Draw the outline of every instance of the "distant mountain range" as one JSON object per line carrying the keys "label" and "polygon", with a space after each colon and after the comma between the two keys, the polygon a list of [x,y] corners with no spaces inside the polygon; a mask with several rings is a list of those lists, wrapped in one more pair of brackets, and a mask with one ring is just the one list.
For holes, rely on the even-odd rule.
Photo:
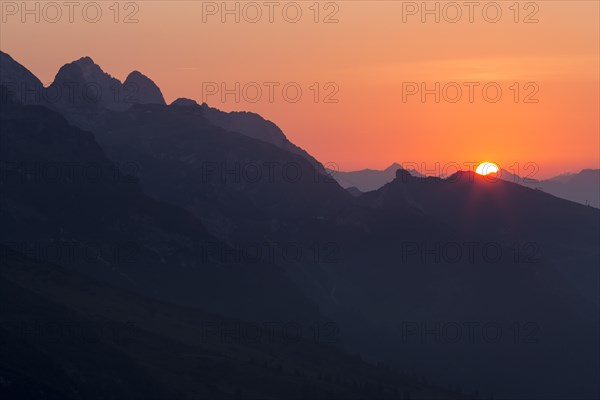
{"label": "distant mountain range", "polygon": [[[598,345],[600,211],[518,184],[502,181],[493,182],[464,171],[445,179],[417,176],[394,165],[384,171],[363,172],[363,176],[389,181],[361,195],[357,179],[351,194],[336,182],[317,160],[289,141],[276,125],[252,113],[227,113],[182,98],[166,106],[159,88],[138,72],[121,84],[86,57],[62,67],[54,83],[29,99],[28,85],[39,85],[37,78],[5,53],[0,53],[1,130],[0,239],[3,261],[0,274],[2,304],[0,334],[12,346],[0,346],[0,392],[31,399],[43,392],[46,398],[218,398],[321,399],[476,398],[481,397],[549,399],[598,397]],[[248,326],[277,322],[337,340],[324,346],[299,340],[298,345],[229,342],[209,343],[197,338],[206,319],[219,323],[230,321]],[[96,346],[62,343],[49,346],[47,329],[33,337],[20,336],[19,324],[47,320],[91,324]],[[51,97],[61,86],[126,90],[127,82],[140,94],[132,104],[122,98]],[[127,345],[99,336],[101,322],[121,328],[131,320],[134,343]],[[381,365],[361,361],[356,354]]]}
{"label": "distant mountain range", "polygon": [[600,169],[584,169],[577,173],[570,173],[543,180],[535,180],[523,178],[513,175],[506,178],[501,174],[499,178],[518,183],[522,185],[546,192],[555,196],[597,208],[600,208]]}
{"label": "distant mountain range", "polygon": [[[366,169],[346,172],[330,170],[328,171],[331,175],[342,187],[347,189],[352,188],[358,189],[361,192],[366,192],[376,190],[395,179],[397,170],[402,169],[401,165],[397,163],[394,163],[383,170]],[[418,177],[423,176],[417,171],[412,169],[408,171],[414,176]]]}
{"label": "distant mountain range", "polygon": [[[521,177],[504,169],[497,174],[499,179],[515,183],[546,192],[558,197],[594,207],[600,209],[600,169],[585,169],[577,173],[564,174],[543,180]],[[329,171],[332,177],[343,187],[350,190],[353,195],[357,195],[361,192],[369,192],[380,188],[394,179],[397,170],[402,168],[401,164],[395,163],[383,170],[375,170],[367,169],[347,172]],[[413,176],[420,177],[424,176],[412,168],[409,172]]]}

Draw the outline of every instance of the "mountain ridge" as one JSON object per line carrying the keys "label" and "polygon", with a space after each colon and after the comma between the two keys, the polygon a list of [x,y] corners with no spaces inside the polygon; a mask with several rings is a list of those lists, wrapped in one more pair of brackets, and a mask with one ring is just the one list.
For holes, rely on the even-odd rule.
{"label": "mountain ridge", "polygon": [[[36,85],[37,97],[42,98],[27,104],[41,104],[57,110],[76,123],[87,124],[92,117],[104,109],[114,111],[124,111],[136,104],[152,104],[167,105],[160,89],[152,80],[138,70],[131,71],[123,82],[106,72],[88,55],[61,66],[49,88],[44,88],[30,71],[1,50],[3,67],[6,72],[1,76],[6,86],[11,81],[20,88],[22,81],[33,81]],[[180,106],[183,102],[190,107],[198,106],[210,122],[226,130],[238,132],[254,139],[273,144],[289,152],[300,155],[306,159],[316,168],[324,172],[323,165],[305,150],[291,142],[276,124],[253,112],[241,111],[225,112],[204,103],[200,105],[194,100],[179,98],[170,104]],[[58,93],[58,98],[51,98],[56,93]],[[20,90],[17,97],[23,97]]]}
{"label": "mountain ridge", "polygon": [[[69,179],[27,181],[28,168],[16,168],[16,180],[4,181],[0,212],[3,240],[41,241],[40,237],[82,242],[121,238],[139,244],[141,263],[112,265],[145,288],[143,295],[172,303],[199,306],[230,317],[241,316],[253,321],[289,315],[305,319],[324,318],[340,327],[340,347],[398,367],[419,371],[440,382],[467,385],[508,398],[597,397],[598,389],[590,378],[597,369],[596,351],[598,254],[597,210],[519,185],[461,172],[447,179],[413,176],[405,170],[395,170],[395,179],[379,189],[354,197],[303,157],[269,143],[212,124],[199,106],[181,101],[172,105],[134,104],[126,110],[89,109],[88,119],[72,119],[69,126],[62,115],[40,106],[2,108],[2,159],[7,161],[105,163],[111,168],[134,164],[131,187],[104,180],[73,186]],[[543,334],[536,343],[445,341],[428,342],[429,334],[417,331],[406,340],[406,324],[424,324],[426,331],[434,324],[448,322],[460,326],[471,321],[496,324],[507,330],[520,321],[532,321]],[[208,241],[223,247],[226,256],[235,255],[236,244],[285,244],[316,257],[271,262],[261,257],[255,263],[229,262],[218,255],[203,264],[194,248]],[[297,166],[303,175],[297,181],[279,173],[271,179],[256,179],[240,172],[246,165],[264,172],[264,163]],[[506,257],[492,261],[482,247],[490,244]],[[466,244],[480,244],[474,258],[465,257]],[[69,263],[85,272],[91,262]],[[457,261],[447,249],[464,251]]]}

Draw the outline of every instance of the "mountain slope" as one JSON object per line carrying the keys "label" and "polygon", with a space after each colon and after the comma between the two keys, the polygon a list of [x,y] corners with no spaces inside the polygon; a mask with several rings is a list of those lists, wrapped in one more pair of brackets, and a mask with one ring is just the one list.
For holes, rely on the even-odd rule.
{"label": "mountain slope", "polygon": [[[255,228],[273,233],[273,229],[285,230],[281,227],[268,226],[273,219],[291,224],[300,219],[316,219],[329,214],[344,204],[348,204],[351,196],[329,177],[323,174],[303,157],[283,150],[271,144],[256,140],[235,132],[228,132],[209,123],[200,107],[181,107],[175,105],[164,107],[146,105],[133,107],[124,113],[107,112],[89,127],[112,159],[121,164],[134,161],[139,164],[139,175],[144,189],[153,197],[188,209],[204,222],[214,234],[232,239],[240,232]],[[254,238],[262,241],[261,235],[257,234]]]}
{"label": "mountain slope", "polygon": [[448,399],[456,395],[388,369],[371,366],[358,358],[343,354],[307,329],[291,333],[272,321],[270,328],[222,318],[196,309],[190,309],[159,302],[96,282],[56,265],[41,263],[1,246],[2,262],[0,266],[0,336],[3,340],[0,349],[0,393],[4,398],[35,399],[233,399],[246,398],[277,399],[327,399],[332,398],[357,399],[375,395],[392,399],[403,393],[410,393],[411,398]]}
{"label": "mountain slope", "polygon": [[321,163],[304,150],[288,140],[282,130],[272,122],[255,113],[247,112],[226,112],[210,107],[205,102],[201,105],[204,115],[211,123],[228,131],[241,133],[249,137],[269,143],[289,152],[300,155],[308,161],[321,172],[325,173]]}
{"label": "mountain slope", "polygon": [[42,95],[43,89],[43,85],[41,81],[27,69],[17,62],[9,55],[0,50],[0,84],[3,88],[3,92],[0,92],[0,102],[4,102],[8,101],[9,93],[19,101],[24,104],[39,104],[43,99]]}
{"label": "mountain slope", "polygon": [[[446,180],[432,178],[416,179],[405,171],[378,190],[353,197],[302,157],[265,142],[217,127],[205,117],[202,107],[181,100],[170,106],[138,104],[121,111],[98,108],[76,123],[91,131],[111,160],[140,179],[140,185],[127,190],[130,176],[119,174],[121,185],[92,182],[88,178],[75,189],[71,178],[31,183],[32,167],[10,165],[17,180],[1,188],[9,194],[3,207],[2,232],[25,242],[48,243],[48,239],[132,242],[139,247],[133,264],[111,263],[108,277],[120,282],[123,272],[145,288],[144,295],[179,303],[204,306],[212,311],[259,321],[283,319],[290,315],[304,323],[323,318],[335,321],[340,330],[340,344],[351,351],[447,382],[471,387],[506,398],[596,398],[599,393],[595,378],[598,374],[598,211],[517,185],[501,182],[493,184],[462,172]],[[69,126],[57,115],[38,107],[6,111],[2,121],[6,159],[21,161],[114,165],[100,160],[90,134]],[[313,251],[309,258],[248,263],[230,259],[237,244]],[[225,250],[205,263],[196,262],[204,254],[197,248],[209,242]],[[92,269],[90,260],[78,260],[66,266]],[[500,339],[488,336],[490,328],[503,331]],[[301,176],[282,174],[282,166],[292,167],[287,173],[301,171]],[[487,250],[489,246],[502,255],[498,260]],[[474,342],[469,328],[478,328]],[[472,244],[477,246],[472,258],[469,252]]]}
{"label": "mountain slope", "polygon": [[600,208],[600,170],[589,169],[585,169],[577,173],[560,175],[549,179],[541,180],[521,177],[506,170],[502,169],[497,175],[499,179],[518,184],[534,189],[543,191],[557,197],[597,208]]}
{"label": "mountain slope", "polygon": [[378,191],[366,194],[361,200],[376,207],[393,210],[407,207],[417,209],[426,214],[438,219],[462,232],[479,238],[503,244],[515,243],[528,247],[532,255],[549,259],[591,300],[598,304],[598,288],[596,284],[600,276],[598,268],[599,252],[598,244],[599,240],[598,223],[600,216],[599,210],[554,197],[543,192],[505,181],[495,177],[483,177],[471,172],[459,172],[447,179],[431,178],[414,178],[404,171],[399,171],[399,177]]}
{"label": "mountain slope", "polygon": [[247,260],[221,256],[235,254],[233,249],[207,232],[200,222],[187,212],[176,207],[158,202],[143,193],[137,179],[127,174],[127,170],[135,169],[135,164],[125,164],[122,169],[109,161],[91,134],[70,125],[58,114],[44,107],[4,104],[0,112],[0,121],[2,125],[0,156],[3,174],[0,184],[3,195],[0,199],[0,241],[48,260],[58,261],[77,270],[127,288],[184,304],[205,305],[214,311],[251,318],[284,317],[293,309],[299,319],[312,318],[317,312],[292,285],[277,266],[268,261],[249,264]]}
{"label": "mountain slope", "polygon": [[[361,195],[358,200],[366,209],[364,217],[352,215],[356,224],[364,224],[363,236],[338,236],[340,263],[329,268],[339,314],[349,309],[364,318],[362,337],[373,337],[368,344],[352,337],[352,346],[365,346],[388,361],[402,354],[402,361],[420,365],[435,379],[449,379],[455,382],[468,375],[483,393],[492,392],[502,398],[595,398],[599,389],[592,376],[598,373],[598,277],[599,253],[598,210],[583,206],[514,184],[500,181],[492,183],[473,175],[461,174],[448,180],[412,177],[407,171],[399,171],[397,179],[378,190]],[[482,331],[487,326],[502,332],[498,340],[489,340]],[[335,315],[345,329],[353,323],[340,315]],[[573,372],[565,365],[587,365]],[[551,380],[554,384],[541,388],[537,383]],[[498,384],[497,376],[502,376],[502,384]]]}
{"label": "mountain slope", "polygon": [[528,185],[558,197],[570,200],[581,204],[588,205],[596,208],[600,208],[600,170],[596,169],[584,169],[578,173],[567,176],[558,177],[533,183]]}
{"label": "mountain slope", "polygon": [[[152,104],[167,105],[160,89],[151,79],[138,71],[131,72],[123,83],[107,73],[88,56],[62,66],[50,87],[45,88],[33,74],[7,54],[0,51],[0,81],[25,104],[41,104],[59,111],[72,122],[85,126],[94,115],[105,110],[121,111],[129,109],[133,104]],[[278,126],[257,114],[249,112],[225,112],[202,103],[201,108],[206,118],[214,125],[222,128],[227,131],[237,132],[247,136],[276,146],[286,151],[302,156],[318,170],[324,172],[322,164],[304,150],[290,142]],[[195,101],[187,99],[177,99],[172,105],[198,106]],[[25,87],[35,92],[34,96],[25,91]]]}

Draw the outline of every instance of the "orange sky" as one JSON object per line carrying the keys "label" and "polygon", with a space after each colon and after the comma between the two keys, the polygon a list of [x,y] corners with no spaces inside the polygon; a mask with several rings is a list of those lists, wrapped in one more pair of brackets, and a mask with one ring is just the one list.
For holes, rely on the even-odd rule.
{"label": "orange sky", "polygon": [[[362,1],[320,2],[317,24],[312,1],[299,1],[302,17],[294,24],[295,8],[289,5],[284,16],[282,9],[286,2],[276,2],[271,24],[268,7],[261,5],[262,17],[257,23],[248,22],[257,12],[240,2],[240,23],[236,23],[232,14],[223,24],[220,11],[210,16],[211,6],[221,7],[221,2],[179,1],[120,2],[119,23],[114,23],[113,1],[101,2],[102,17],[96,24],[84,20],[81,8],[75,10],[70,24],[67,8],[62,7],[62,16],[55,24],[43,20],[56,16],[55,9],[40,10],[40,23],[30,14],[23,23],[21,2],[2,2],[0,48],[26,66],[44,82],[49,83],[61,65],[87,54],[106,71],[122,80],[135,68],[152,78],[161,88],[168,102],[180,96],[203,100],[203,83],[226,83],[228,87],[254,82],[265,88],[258,102],[236,101],[231,94],[224,103],[218,95],[206,97],[208,104],[226,110],[248,110],[257,112],[277,123],[291,140],[324,162],[336,163],[342,170],[385,167],[394,162],[415,162],[433,169],[435,163],[462,163],[490,160],[504,166],[534,162],[539,165],[538,178],[588,167],[599,168],[600,126],[599,1],[552,1],[520,2],[519,23],[515,23],[514,1],[497,1],[503,13],[498,23],[487,22],[495,17],[495,9],[489,5],[485,16],[482,9],[487,2],[479,2],[469,23],[469,8],[461,6],[462,18],[454,24],[444,20],[456,16],[454,9],[441,10],[439,24],[431,14],[423,24],[420,13],[407,15],[414,2],[390,1]],[[418,94],[403,100],[403,91],[409,82],[444,85],[455,81],[463,90],[462,98],[454,104],[442,99],[436,104],[431,94],[423,104]],[[280,87],[289,82],[297,82],[304,94],[296,104],[285,100]],[[485,101],[480,87],[493,81],[502,89],[503,97],[496,103]],[[271,104],[265,82],[280,82]],[[469,102],[466,82],[477,82],[473,102]],[[323,98],[337,86],[336,103],[324,103]],[[523,99],[536,88],[538,103],[523,103]],[[314,103],[314,82],[319,82],[320,102]],[[138,23],[123,23],[123,19],[133,11]],[[538,23],[522,23],[533,12]],[[331,12],[338,23],[322,22]],[[512,100],[518,86],[520,102]],[[454,97],[454,89],[448,85],[448,97]],[[93,8],[88,10],[87,19],[95,17]]]}

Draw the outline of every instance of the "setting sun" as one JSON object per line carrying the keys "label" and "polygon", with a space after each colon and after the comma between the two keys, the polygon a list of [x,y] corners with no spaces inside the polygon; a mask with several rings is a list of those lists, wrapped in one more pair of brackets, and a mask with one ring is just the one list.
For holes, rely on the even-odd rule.
{"label": "setting sun", "polygon": [[490,162],[483,162],[477,167],[476,172],[477,174],[482,175],[484,176],[492,173],[496,173],[499,171],[499,167],[494,163]]}
{"label": "setting sun", "polygon": [[4,399],[132,399],[447,399],[600,399],[600,135],[600,0],[368,1],[272,1],[0,0],[0,145],[0,188],[0,393]]}

